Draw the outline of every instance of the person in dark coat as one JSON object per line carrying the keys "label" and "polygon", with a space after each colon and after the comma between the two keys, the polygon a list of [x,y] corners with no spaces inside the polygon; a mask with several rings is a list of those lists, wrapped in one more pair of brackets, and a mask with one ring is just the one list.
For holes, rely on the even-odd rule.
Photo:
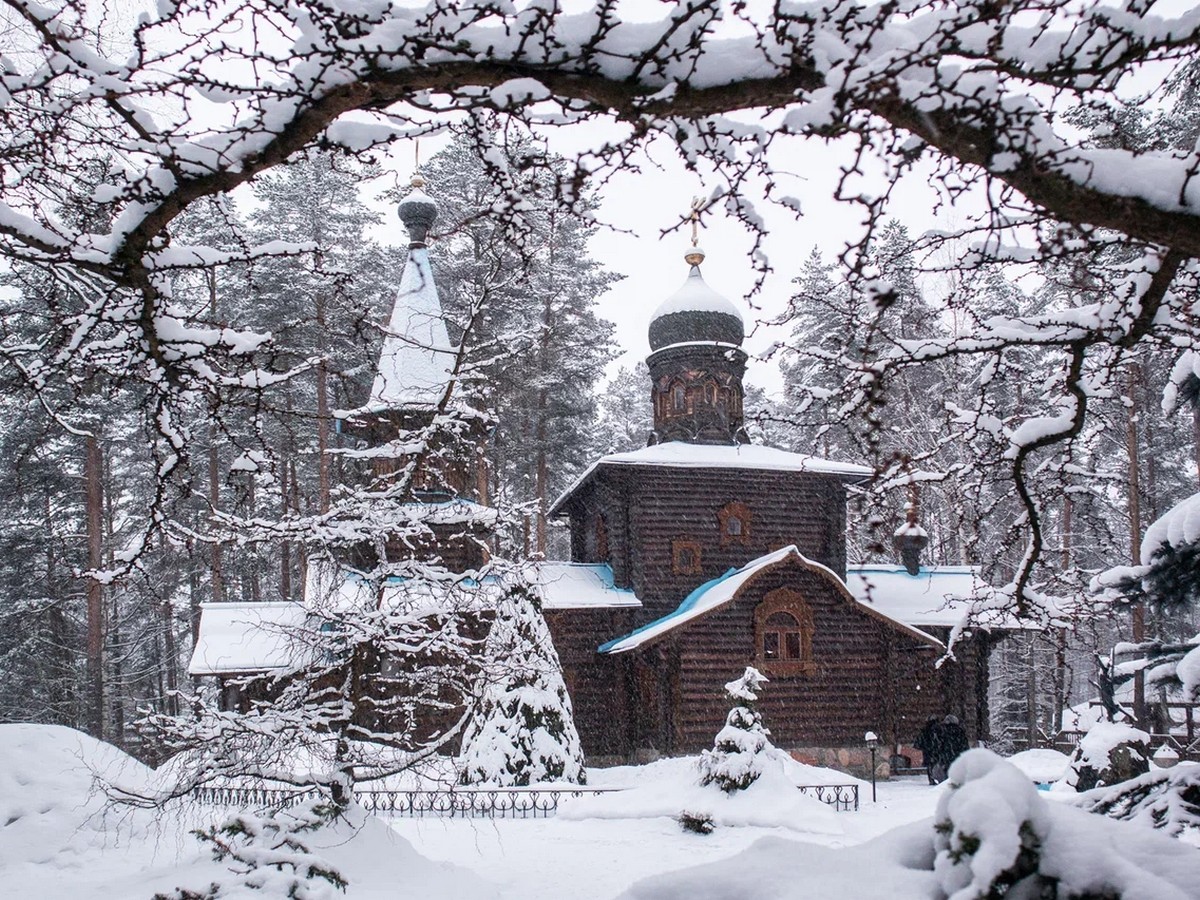
{"label": "person in dark coat", "polygon": [[937,727],[935,733],[935,755],[937,767],[937,782],[943,781],[947,776],[949,767],[957,757],[969,749],[969,742],[965,731],[955,715],[947,715]]}
{"label": "person in dark coat", "polygon": [[940,722],[937,716],[929,716],[928,720],[915,740],[913,746],[922,752],[924,764],[930,784],[935,784],[933,772],[933,758],[937,744],[937,735],[940,728]]}

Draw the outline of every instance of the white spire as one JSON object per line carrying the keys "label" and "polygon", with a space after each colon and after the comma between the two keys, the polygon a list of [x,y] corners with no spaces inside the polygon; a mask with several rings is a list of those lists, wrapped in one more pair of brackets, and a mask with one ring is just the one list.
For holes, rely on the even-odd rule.
{"label": "white spire", "polygon": [[379,364],[368,406],[371,410],[435,407],[442,399],[453,370],[456,352],[450,342],[426,247],[411,248],[403,271],[381,352]]}

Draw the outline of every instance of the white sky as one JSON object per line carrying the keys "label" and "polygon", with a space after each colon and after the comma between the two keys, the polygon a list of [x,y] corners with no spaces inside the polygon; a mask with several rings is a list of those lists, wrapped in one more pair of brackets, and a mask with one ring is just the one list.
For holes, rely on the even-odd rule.
{"label": "white sky", "polygon": [[[751,296],[757,277],[750,257],[753,237],[717,203],[705,217],[699,240],[708,257],[701,268],[708,285],[729,298],[742,313],[748,334],[745,347],[751,356],[746,380],[773,392],[783,387],[776,359],[755,359],[789,336],[788,328],[764,324],[784,311],[796,277],[814,245],[822,251],[827,262],[834,262],[839,252],[862,233],[862,207],[832,200],[833,185],[853,153],[848,142],[833,144],[795,139],[776,153],[782,191],[802,200],[801,218],[765,198],[762,185],[753,200],[770,230],[764,249],[774,270],[758,294]],[[687,171],[672,147],[661,141],[642,157],[641,172],[618,171],[600,189],[601,205],[597,215],[605,225],[591,242],[592,256],[626,277],[598,300],[599,314],[615,323],[619,356],[609,367],[610,375],[621,366],[631,367],[648,354],[647,327],[655,308],[681,285],[689,271],[682,257],[691,244],[689,227],[662,236],[690,211],[693,197],[708,195],[719,182]],[[949,227],[954,210],[935,216],[931,211],[938,194],[927,168],[906,177],[894,192],[890,212],[916,236],[926,229]],[[567,156],[606,137],[609,126],[601,122],[551,134],[551,149]],[[411,141],[393,148],[387,165],[402,184],[415,164]],[[428,159],[445,145],[445,139],[422,139],[420,157]],[[393,209],[385,216],[386,241],[399,242]],[[881,177],[867,180],[879,191],[884,183]],[[437,197],[438,186],[431,183],[426,191]],[[978,212],[979,200],[970,205]]]}

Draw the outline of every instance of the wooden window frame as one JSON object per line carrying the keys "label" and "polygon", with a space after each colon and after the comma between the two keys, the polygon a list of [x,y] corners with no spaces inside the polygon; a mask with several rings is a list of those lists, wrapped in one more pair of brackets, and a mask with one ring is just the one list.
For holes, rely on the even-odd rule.
{"label": "wooden window frame", "polygon": [[[670,387],[668,393],[669,403],[669,407],[672,413],[680,414],[687,412],[687,389],[685,383],[676,381]],[[675,402],[680,398],[682,402]]]}
{"label": "wooden window frame", "polygon": [[[755,654],[758,667],[769,674],[780,676],[797,675],[811,675],[817,671],[812,652],[814,625],[812,610],[799,592],[785,587],[768,592],[754,612],[755,626]],[[770,630],[773,634],[775,629],[768,629],[765,624],[770,617],[780,612],[788,614],[798,623],[800,634],[800,654],[800,659],[766,658],[765,636]]]}
{"label": "wooden window frame", "polygon": [[[748,546],[751,542],[752,520],[750,508],[745,504],[739,501],[733,501],[721,508],[716,514],[719,522],[720,544],[723,547],[733,544]],[[735,518],[741,522],[741,532],[737,534],[731,534],[728,529],[728,521]]]}
{"label": "wooden window frame", "polygon": [[[672,571],[676,575],[696,575],[701,573],[703,564],[700,544],[694,540],[686,539],[676,539],[671,542]],[[684,551],[690,551],[693,555],[693,564],[689,566],[684,564],[681,558]]]}

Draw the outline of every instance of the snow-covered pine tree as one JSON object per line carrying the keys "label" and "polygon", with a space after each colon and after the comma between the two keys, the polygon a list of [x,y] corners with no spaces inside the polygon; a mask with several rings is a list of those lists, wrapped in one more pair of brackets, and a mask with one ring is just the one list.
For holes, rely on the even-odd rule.
{"label": "snow-covered pine tree", "polygon": [[554,200],[565,187],[563,162],[528,134],[496,134],[488,117],[479,117],[421,169],[438,188],[445,234],[436,276],[449,318],[463,320],[466,309],[482,303],[473,358],[487,382],[487,406],[497,423],[487,454],[494,479],[493,494],[512,503],[531,502],[532,514],[524,549],[537,554],[548,551],[548,504],[590,463],[589,440],[598,413],[594,388],[612,354],[613,324],[598,316],[596,301],[619,276],[590,254],[588,244],[597,227],[586,217],[599,201],[586,190],[577,200],[578,213],[565,213]]}
{"label": "snow-covered pine tree", "polygon": [[477,710],[464,735],[460,779],[465,784],[485,783],[502,786],[522,786],[554,780],[582,784],[586,779],[583,754],[560,664],[535,593],[526,583],[516,583],[504,593],[486,641],[485,658],[500,663],[484,669]]}
{"label": "snow-covered pine tree", "polygon": [[733,706],[727,717],[725,726],[717,733],[713,749],[702,753],[699,764],[701,786],[714,784],[727,793],[745,789],[755,782],[763,771],[763,765],[774,749],[761,717],[754,704],[761,688],[769,680],[754,667],[747,667],[741,677],[724,685],[726,693]]}

